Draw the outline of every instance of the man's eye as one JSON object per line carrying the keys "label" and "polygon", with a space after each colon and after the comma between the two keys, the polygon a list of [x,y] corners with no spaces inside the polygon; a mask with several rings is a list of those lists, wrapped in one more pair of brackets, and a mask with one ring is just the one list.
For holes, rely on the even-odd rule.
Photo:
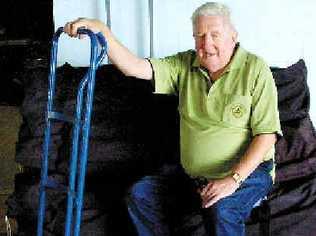
{"label": "man's eye", "polygon": [[203,38],[204,34],[195,34],[194,37],[197,38]]}

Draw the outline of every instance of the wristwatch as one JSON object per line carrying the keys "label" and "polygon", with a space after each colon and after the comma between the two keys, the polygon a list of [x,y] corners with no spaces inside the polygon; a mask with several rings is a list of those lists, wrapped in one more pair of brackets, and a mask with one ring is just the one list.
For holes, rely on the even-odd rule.
{"label": "wristwatch", "polygon": [[232,177],[237,184],[240,185],[242,185],[240,184],[244,181],[243,180],[239,173],[235,172],[232,174]]}

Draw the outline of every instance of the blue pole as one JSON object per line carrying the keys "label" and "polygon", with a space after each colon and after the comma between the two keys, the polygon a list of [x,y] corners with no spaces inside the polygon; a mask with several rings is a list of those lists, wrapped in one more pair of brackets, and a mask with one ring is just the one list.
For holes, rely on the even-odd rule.
{"label": "blue pole", "polygon": [[[81,81],[78,90],[76,107],[76,111],[73,129],[72,144],[72,151],[70,159],[69,181],[69,185],[67,189],[67,209],[65,227],[65,235],[70,236],[74,229],[74,235],[80,236],[81,213],[84,189],[85,177],[88,152],[90,125],[92,109],[96,70],[98,66],[105,57],[107,46],[105,39],[101,33],[95,34],[91,31],[86,29],[78,29],[78,33],[83,34],[89,34],[91,41],[90,67],[87,74]],[[41,178],[39,190],[40,194],[39,199],[38,215],[37,236],[43,236],[43,226],[45,218],[46,194],[46,188],[48,185],[48,168],[49,148],[51,132],[51,119],[63,120],[63,115],[53,111],[53,101],[55,90],[56,67],[57,63],[58,40],[63,31],[61,26],[56,32],[53,37],[51,52],[51,59],[49,80],[48,101],[47,106],[46,121],[45,138],[43,146],[43,151],[41,171]],[[80,141],[79,177],[76,180],[78,164],[78,149]],[[75,205],[75,226],[72,227],[73,208]],[[84,119],[82,124],[82,116],[83,100],[85,103]],[[98,48],[98,42],[101,44],[101,52],[97,58]],[[82,96],[86,90],[85,98]],[[58,188],[58,184],[55,186]]]}
{"label": "blue pole", "polygon": [[62,32],[60,29],[54,34],[52,42],[50,70],[49,81],[48,98],[46,118],[46,125],[44,141],[43,146],[43,153],[41,165],[41,179],[39,187],[39,199],[37,232],[37,236],[43,236],[43,226],[45,218],[46,194],[45,187],[46,189],[47,178],[48,174],[49,156],[48,151],[49,153],[49,148],[51,132],[51,122],[48,116],[49,112],[53,110],[53,99],[55,91],[55,80],[56,76],[55,75],[57,62],[58,40]]}

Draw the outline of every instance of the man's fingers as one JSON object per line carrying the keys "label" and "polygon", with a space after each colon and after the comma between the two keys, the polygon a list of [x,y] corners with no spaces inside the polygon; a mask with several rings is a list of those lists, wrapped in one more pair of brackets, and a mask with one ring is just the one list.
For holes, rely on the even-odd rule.
{"label": "man's fingers", "polygon": [[203,207],[206,208],[210,207],[211,206],[224,197],[222,193],[217,191],[214,191],[208,195],[203,201]]}
{"label": "man's fingers", "polygon": [[87,22],[85,18],[79,18],[74,21],[66,23],[65,27],[64,25],[64,30],[69,36],[73,37],[77,37],[78,35],[78,29],[82,27],[83,28],[87,28]]}
{"label": "man's fingers", "polygon": [[216,191],[211,187],[205,194],[201,196],[203,203],[205,203],[209,201],[211,199],[218,194],[217,191]]}
{"label": "man's fingers", "polygon": [[211,190],[213,183],[214,182],[210,182],[202,189],[201,194],[201,196],[203,196],[208,192]]}
{"label": "man's fingers", "polygon": [[71,34],[73,37],[77,37],[78,35],[77,31],[78,27],[77,25],[79,24],[75,22],[72,22],[70,25],[70,30]]}
{"label": "man's fingers", "polygon": [[63,29],[65,33],[67,33],[70,37],[71,35],[70,36],[71,32],[71,23],[69,22],[67,23],[66,23]]}
{"label": "man's fingers", "polygon": [[71,25],[71,35],[74,35],[72,36],[77,37],[78,35],[78,28],[84,27],[85,29],[86,27],[86,26],[82,20],[81,19],[77,19],[77,20],[73,22],[69,25]]}
{"label": "man's fingers", "polygon": [[64,27],[64,32],[68,34],[69,36],[73,37],[77,37],[77,28],[74,24],[73,22],[68,22]]}
{"label": "man's fingers", "polygon": [[[93,19],[83,18],[79,18],[75,20],[67,23],[66,23],[64,27],[64,32],[66,32],[69,36],[74,37],[78,37],[78,29],[81,28],[88,29],[92,31],[94,34],[98,33],[102,31],[102,29],[106,29],[106,26],[100,21]],[[85,37],[86,36],[81,37],[79,34],[79,37],[80,39]]]}
{"label": "man's fingers", "polygon": [[204,206],[204,208],[208,208],[214,204],[221,199],[220,195],[216,195],[207,202],[206,203]]}

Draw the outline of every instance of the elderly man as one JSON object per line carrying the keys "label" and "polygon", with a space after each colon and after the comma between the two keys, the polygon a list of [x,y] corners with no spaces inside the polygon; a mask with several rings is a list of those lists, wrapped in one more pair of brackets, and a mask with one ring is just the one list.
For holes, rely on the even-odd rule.
{"label": "elderly man", "polygon": [[101,21],[80,18],[65,25],[65,31],[71,36],[77,36],[77,27],[85,27],[97,32],[102,32],[109,42],[109,58],[124,74],[148,80],[154,79],[155,90],[160,93],[170,93],[177,94],[179,98],[181,162],[183,173],[174,173],[167,176],[147,176],[133,186],[127,201],[129,212],[139,235],[169,235],[173,233],[172,222],[168,217],[174,210],[183,215],[200,214],[204,217],[208,232],[217,235],[245,235],[244,223],[254,205],[268,193],[272,185],[274,150],[276,134],[281,132],[277,106],[277,91],[269,68],[262,59],[244,50],[237,41],[237,33],[231,21],[229,9],[221,3],[208,2],[196,9],[192,17],[195,50],[186,51],[161,59],[146,59],[138,58],[116,40],[108,28]]}

